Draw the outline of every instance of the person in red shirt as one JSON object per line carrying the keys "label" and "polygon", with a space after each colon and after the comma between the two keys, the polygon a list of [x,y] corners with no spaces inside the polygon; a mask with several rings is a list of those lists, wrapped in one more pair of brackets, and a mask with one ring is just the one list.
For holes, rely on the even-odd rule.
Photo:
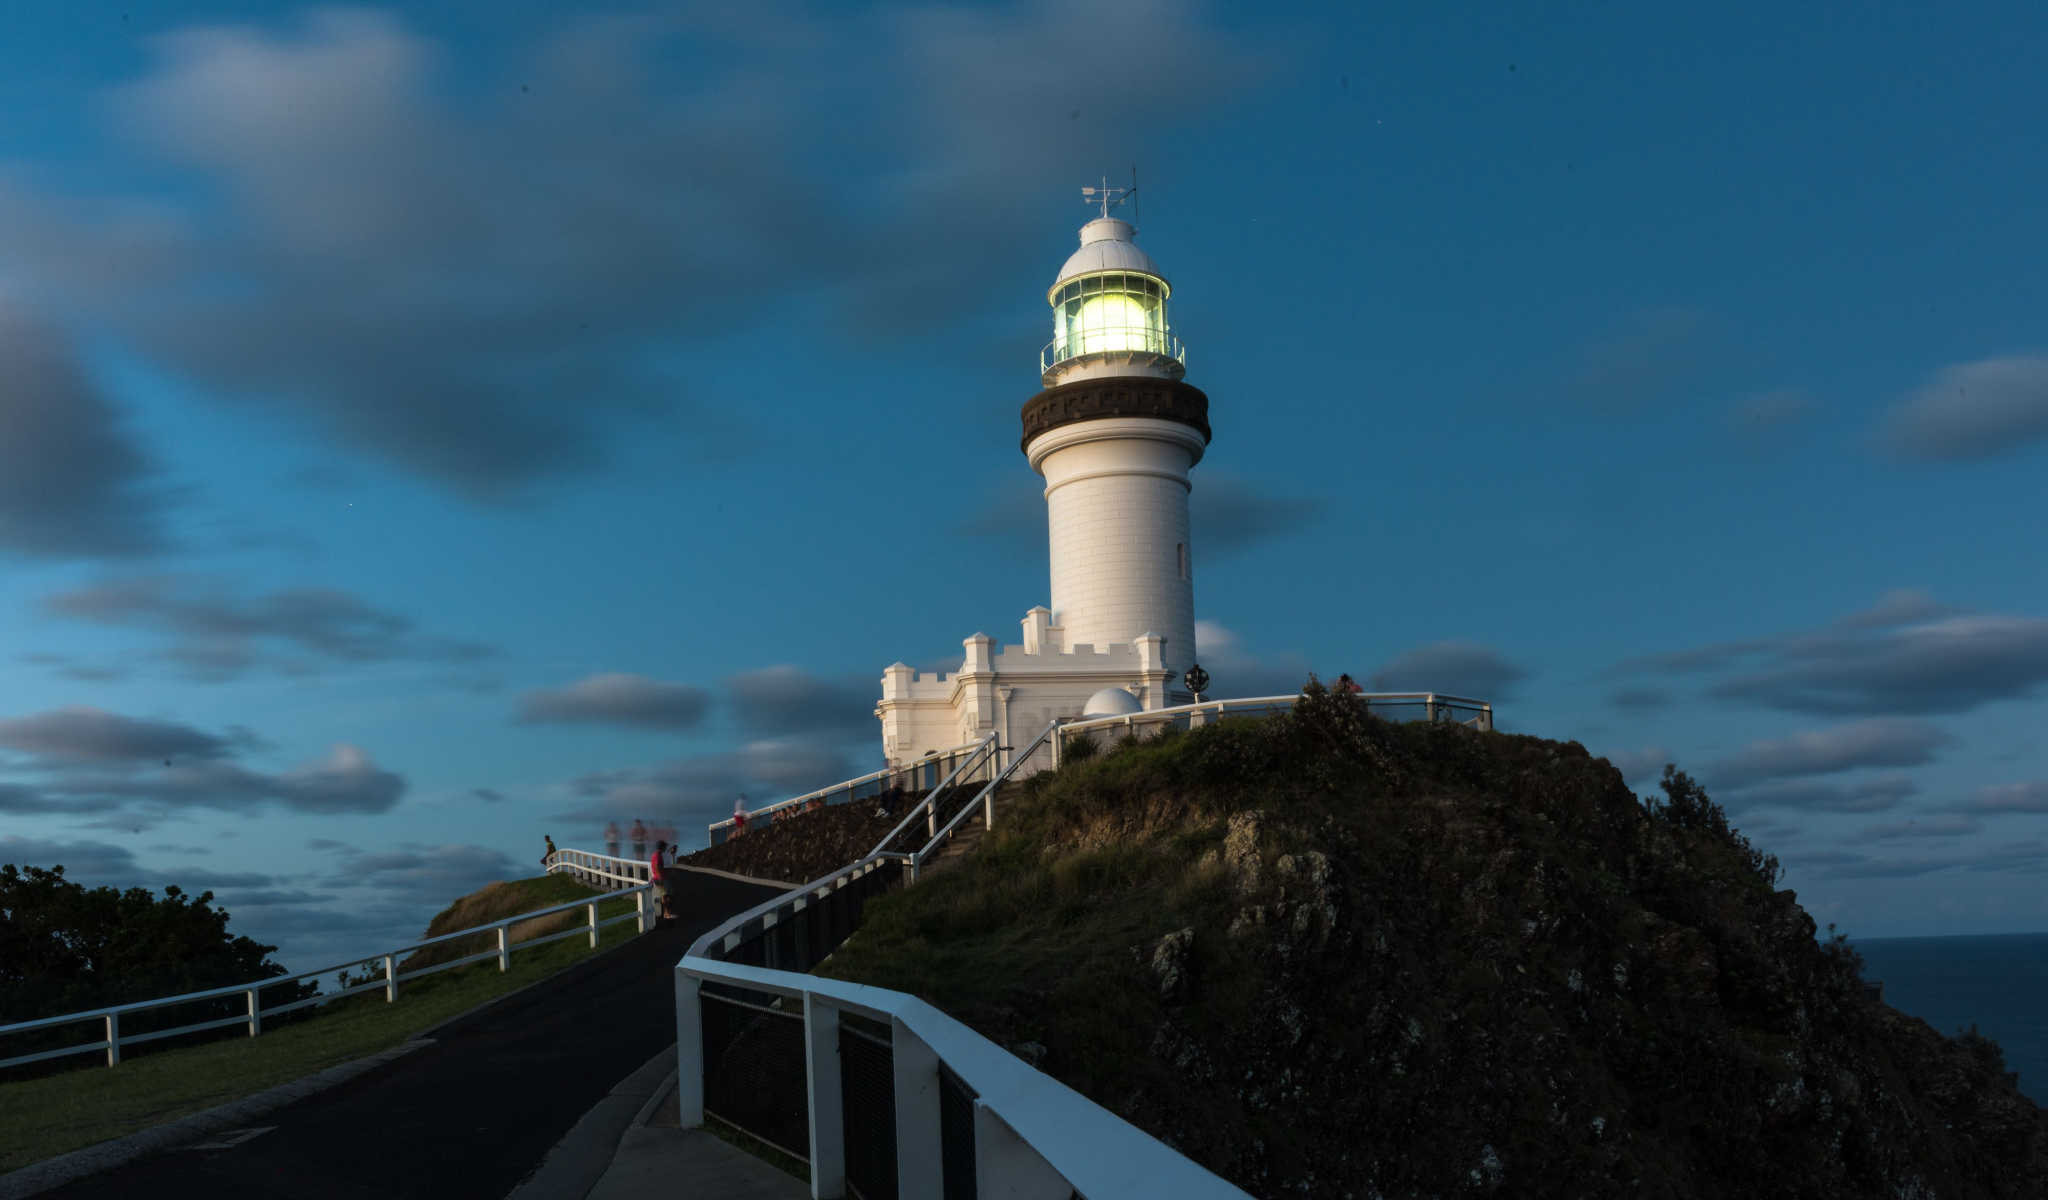
{"label": "person in red shirt", "polygon": [[660,920],[674,920],[674,915],[671,910],[669,896],[664,877],[665,860],[668,843],[664,840],[658,840],[653,853],[649,861],[650,879],[653,885],[653,893],[660,907]]}

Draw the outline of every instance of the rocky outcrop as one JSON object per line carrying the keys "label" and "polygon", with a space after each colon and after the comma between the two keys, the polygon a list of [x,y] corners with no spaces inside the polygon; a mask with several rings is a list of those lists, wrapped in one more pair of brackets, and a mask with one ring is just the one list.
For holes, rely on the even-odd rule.
{"label": "rocky outcrop", "polygon": [[[1681,775],[1658,802],[1639,801],[1612,767],[1575,744],[1447,727],[1387,725],[1320,696],[1283,720],[1230,723],[1074,764],[1026,790],[968,870],[886,899],[834,974],[914,990],[1003,1043],[1043,1046],[1043,1068],[1258,1196],[2043,1197],[2048,1190],[2048,1117],[2017,1091],[1988,1041],[1948,1038],[1871,996],[1846,943],[1821,937],[1769,860]],[[1135,929],[1111,956],[1092,952],[1113,931]]]}

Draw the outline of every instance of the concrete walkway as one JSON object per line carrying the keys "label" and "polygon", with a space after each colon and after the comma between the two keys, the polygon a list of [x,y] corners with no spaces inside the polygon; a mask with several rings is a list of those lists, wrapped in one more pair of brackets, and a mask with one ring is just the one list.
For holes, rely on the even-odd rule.
{"label": "concrete walkway", "polygon": [[704,1130],[679,1128],[675,1068],[671,1050],[669,1070],[658,1091],[643,1108],[619,1142],[612,1162],[585,1200],[643,1200],[650,1196],[674,1197],[678,1200],[801,1200],[810,1196],[807,1184]]}
{"label": "concrete walkway", "polygon": [[[784,890],[690,871],[673,871],[668,876],[679,919],[432,1031],[432,1040],[339,1084],[249,1119],[249,1128],[223,1131],[202,1144],[163,1148],[60,1187],[53,1195],[78,1198],[277,1197],[281,1200],[503,1197],[536,1172],[548,1152],[588,1118],[612,1133],[578,1187],[554,1194],[578,1197],[613,1166],[621,1126],[628,1126],[662,1079],[649,1059],[674,1041],[673,967],[695,938],[734,914]],[[624,1079],[646,1092],[630,1104],[618,1098]]]}

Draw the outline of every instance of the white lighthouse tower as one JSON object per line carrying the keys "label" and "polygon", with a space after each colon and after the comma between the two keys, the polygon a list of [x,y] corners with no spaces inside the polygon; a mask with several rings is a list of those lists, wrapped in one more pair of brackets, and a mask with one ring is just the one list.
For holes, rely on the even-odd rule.
{"label": "white lighthouse tower", "polygon": [[1080,228],[1080,247],[1066,260],[1047,293],[1055,329],[1039,360],[1042,388],[1022,409],[1022,449],[1031,467],[1044,478],[1048,517],[1051,605],[1026,612],[1021,645],[1001,649],[984,633],[964,639],[965,657],[958,672],[919,673],[899,661],[884,671],[879,707],[887,759],[896,764],[997,731],[1006,745],[1032,736],[1054,717],[1156,709],[1193,700],[1179,678],[1196,661],[1188,472],[1203,457],[1210,435],[1207,396],[1184,381],[1185,351],[1168,323],[1169,281],[1135,241],[1136,228],[1109,213],[1128,193],[1106,187],[1083,189],[1100,214]]}
{"label": "white lighthouse tower", "polygon": [[1079,249],[1068,259],[1047,295],[1054,312],[1054,336],[1041,355],[1042,392],[1023,409],[1023,448],[1030,464],[1046,480],[1052,617],[1069,641],[1103,645],[1127,643],[1150,632],[1164,635],[1166,661],[1181,672],[1193,663],[1195,646],[1188,472],[1202,457],[1210,437],[1204,393],[1183,382],[1185,354],[1166,317],[1171,288],[1160,268],[1134,243],[1135,227],[1109,215],[1106,199],[1102,215],[1081,227]]}

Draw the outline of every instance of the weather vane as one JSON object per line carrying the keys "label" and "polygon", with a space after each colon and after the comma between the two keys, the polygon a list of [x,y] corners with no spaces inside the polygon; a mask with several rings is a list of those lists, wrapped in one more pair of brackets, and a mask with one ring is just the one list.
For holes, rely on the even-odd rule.
{"label": "weather vane", "polygon": [[1112,207],[1119,206],[1136,195],[1137,190],[1136,171],[1134,166],[1132,172],[1133,184],[1128,187],[1112,187],[1107,185],[1106,176],[1102,177],[1100,187],[1084,186],[1081,190],[1084,203],[1099,205],[1102,217],[1107,218]]}

